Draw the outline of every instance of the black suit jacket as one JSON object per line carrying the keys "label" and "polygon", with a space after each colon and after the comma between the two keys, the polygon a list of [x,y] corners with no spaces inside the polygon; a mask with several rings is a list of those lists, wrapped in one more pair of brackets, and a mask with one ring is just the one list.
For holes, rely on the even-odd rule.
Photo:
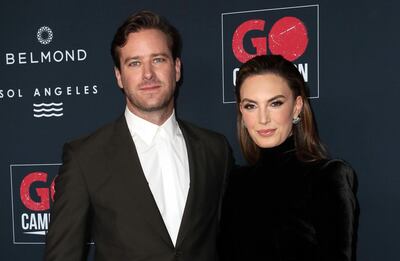
{"label": "black suit jacket", "polygon": [[51,220],[46,245],[45,260],[86,260],[89,240],[95,241],[95,260],[100,261],[106,260],[111,261],[145,260],[149,261],[186,260],[194,261],[198,260],[209,261],[216,260],[216,238],[221,197],[225,178],[232,165],[232,155],[228,144],[222,135],[196,127],[185,122],[178,121],[185,140],[189,159],[190,179],[190,188],[175,248],[170,238],[145,177],[124,116],[116,121],[100,129],[88,137],[64,145],[63,163],[56,181],[55,201],[52,209]]}

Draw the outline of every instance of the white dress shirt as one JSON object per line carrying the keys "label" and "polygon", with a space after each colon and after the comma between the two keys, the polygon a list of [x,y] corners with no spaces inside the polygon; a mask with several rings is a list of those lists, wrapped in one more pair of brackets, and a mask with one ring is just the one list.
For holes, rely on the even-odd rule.
{"label": "white dress shirt", "polygon": [[169,118],[160,126],[147,121],[135,115],[126,108],[125,115],[130,133],[133,139],[143,171],[169,234],[174,245],[175,245],[187,198],[190,182],[189,168],[187,151],[185,141],[173,112]]}

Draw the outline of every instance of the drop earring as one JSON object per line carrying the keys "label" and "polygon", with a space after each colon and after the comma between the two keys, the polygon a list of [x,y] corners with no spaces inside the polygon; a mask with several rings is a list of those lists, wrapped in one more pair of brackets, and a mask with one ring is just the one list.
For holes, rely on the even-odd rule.
{"label": "drop earring", "polygon": [[295,118],[293,118],[292,123],[295,124],[299,123],[301,118],[298,116]]}

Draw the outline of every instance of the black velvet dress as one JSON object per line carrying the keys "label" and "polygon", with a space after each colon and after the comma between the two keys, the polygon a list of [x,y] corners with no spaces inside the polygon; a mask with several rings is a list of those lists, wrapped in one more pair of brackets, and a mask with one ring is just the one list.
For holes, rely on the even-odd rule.
{"label": "black velvet dress", "polygon": [[357,183],[356,176],[352,168],[342,160],[324,160],[312,163],[300,162],[296,157],[293,138],[289,137],[284,143],[277,147],[270,149],[263,149],[260,161],[253,166],[240,168],[231,174],[223,203],[221,221],[220,256],[223,261],[249,260],[278,261],[346,261],[355,260],[358,219],[358,205],[356,197]]}

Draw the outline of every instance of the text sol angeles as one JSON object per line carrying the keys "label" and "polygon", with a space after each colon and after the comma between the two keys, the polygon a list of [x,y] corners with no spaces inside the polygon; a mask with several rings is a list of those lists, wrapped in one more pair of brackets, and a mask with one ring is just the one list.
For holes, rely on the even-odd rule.
{"label": "text sol angeles", "polygon": [[[70,96],[89,95],[93,95],[98,94],[98,85],[85,85],[83,86],[70,86],[50,88],[35,88],[32,93],[33,97],[45,97],[64,96],[62,95]],[[21,89],[12,89],[4,90],[0,89],[0,99],[7,98],[22,98],[23,94]]]}

